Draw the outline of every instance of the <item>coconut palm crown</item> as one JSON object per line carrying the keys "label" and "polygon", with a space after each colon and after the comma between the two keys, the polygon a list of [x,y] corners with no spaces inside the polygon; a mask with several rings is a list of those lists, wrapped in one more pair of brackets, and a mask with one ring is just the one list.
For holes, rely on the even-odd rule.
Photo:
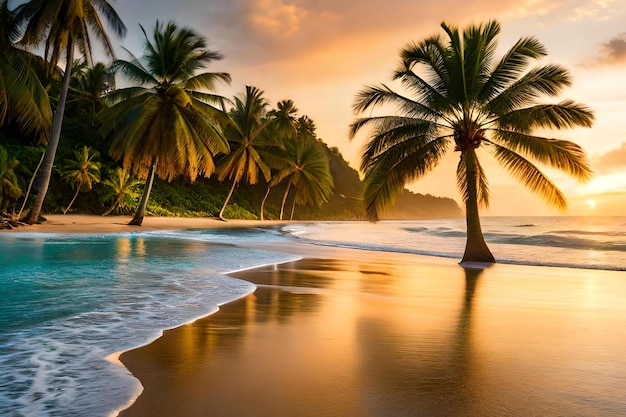
{"label": "coconut palm crown", "polygon": [[530,65],[547,54],[545,47],[534,37],[521,38],[497,61],[495,55],[500,27],[498,22],[490,21],[484,24],[470,26],[461,32],[457,27],[441,23],[446,36],[433,36],[406,46],[400,53],[402,61],[394,76],[394,80],[399,80],[407,94],[401,94],[384,85],[366,87],[358,93],[354,106],[355,113],[360,113],[388,105],[395,105],[397,114],[359,118],[352,124],[350,133],[352,138],[362,129],[369,128],[369,137],[362,153],[361,168],[364,173],[365,190],[364,197],[369,218],[375,222],[381,211],[391,206],[405,185],[422,177],[436,166],[448,151],[460,152],[456,174],[457,182],[466,210],[467,242],[462,261],[496,262],[483,238],[478,209],[489,205],[489,189],[486,174],[479,158],[486,150],[515,178],[550,204],[561,209],[566,208],[566,200],[563,194],[533,162],[539,163],[559,170],[582,182],[591,178],[591,171],[583,148],[570,141],[544,138],[533,133],[538,129],[561,129],[579,126],[590,127],[595,116],[586,106],[567,100],[546,105],[538,102],[542,98],[556,97],[571,84],[571,78],[566,68],[553,64]]}

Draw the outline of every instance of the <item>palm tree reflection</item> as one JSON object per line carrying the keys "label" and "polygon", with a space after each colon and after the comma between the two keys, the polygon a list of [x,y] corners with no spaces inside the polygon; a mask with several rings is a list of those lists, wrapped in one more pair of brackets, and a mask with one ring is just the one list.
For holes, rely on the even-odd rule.
{"label": "palm tree reflection", "polygon": [[[461,307],[452,322],[437,316],[448,314],[449,310],[432,313],[430,317],[416,318],[416,323],[400,323],[374,317],[363,320],[359,323],[359,338],[358,342],[361,365],[362,397],[368,401],[371,408],[387,410],[391,415],[434,416],[467,416],[480,415],[476,402],[480,396],[479,365],[473,348],[472,329],[473,310],[480,277],[484,270],[463,268],[465,283]],[[433,320],[438,324],[433,327]]]}

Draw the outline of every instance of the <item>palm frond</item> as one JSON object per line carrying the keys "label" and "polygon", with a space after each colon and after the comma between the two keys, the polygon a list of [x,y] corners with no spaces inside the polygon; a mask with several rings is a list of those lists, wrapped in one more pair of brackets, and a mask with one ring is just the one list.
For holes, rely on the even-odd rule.
{"label": "palm frond", "polygon": [[429,108],[433,110],[433,117],[436,113],[439,117],[446,118],[446,115],[454,112],[456,108],[456,104],[451,101],[438,90],[421,77],[416,74],[409,68],[403,68],[396,71],[394,75],[394,80],[399,79],[404,87],[409,91],[416,95],[417,102],[426,103]]}
{"label": "palm frond", "polygon": [[109,3],[105,0],[90,0],[94,6],[105,19],[108,23],[108,27],[112,29],[117,36],[121,38],[126,36],[127,29],[122,20],[118,14]]}
{"label": "palm frond", "polygon": [[463,54],[464,72],[466,80],[466,90],[465,94],[474,102],[478,101],[484,85],[487,81],[491,69],[491,65],[497,45],[496,38],[501,30],[499,23],[492,20],[485,24],[473,25],[464,30],[463,35]]}
{"label": "palm frond", "polygon": [[230,74],[222,72],[219,73],[205,73],[199,74],[190,78],[184,82],[184,87],[189,90],[205,90],[214,91],[216,88],[218,82],[222,82],[229,85],[232,80]]}
{"label": "palm frond", "polygon": [[493,144],[493,153],[495,157],[511,174],[515,178],[532,191],[541,197],[545,202],[562,210],[568,206],[564,195],[538,168],[529,161],[517,153],[500,145]]}
{"label": "palm frond", "polygon": [[556,104],[540,104],[512,111],[498,117],[495,121],[502,128],[506,129],[508,128],[524,132],[528,132],[536,128],[561,129],[579,127],[591,127],[594,120],[594,114],[589,108],[583,105],[576,103],[571,100],[566,100]]}
{"label": "palm frond", "polygon": [[524,154],[539,162],[558,169],[570,175],[580,181],[588,181],[591,177],[592,171],[587,160],[585,151],[578,145],[570,141],[544,138],[511,131],[501,130],[495,130],[493,139],[500,144],[505,146],[512,151]]}
{"label": "palm frond", "polygon": [[538,59],[548,54],[545,48],[535,37],[527,37],[518,40],[514,46],[502,57],[500,61],[492,71],[487,81],[480,92],[479,99],[480,102],[487,102],[491,100],[498,94],[520,78],[529,65],[531,59]]}
{"label": "palm frond", "polygon": [[119,73],[121,74],[130,81],[136,82],[144,85],[148,84],[153,85],[158,85],[158,80],[153,76],[151,72],[142,65],[138,59],[133,59],[132,61],[118,60],[114,61],[111,68],[114,73]]}
{"label": "palm frond", "polygon": [[369,219],[373,221],[377,221],[380,213],[392,206],[404,185],[423,176],[437,165],[449,145],[449,140],[445,138],[437,138],[421,146],[417,146],[408,140],[388,149],[384,152],[371,159],[367,165],[363,167],[364,173],[364,200]]}
{"label": "palm frond", "polygon": [[487,106],[492,113],[501,115],[532,104],[536,100],[544,96],[551,97],[557,96],[566,87],[571,86],[571,77],[568,71],[559,65],[549,64],[544,66],[533,68],[487,103]]}
{"label": "palm frond", "polygon": [[104,97],[104,101],[110,106],[114,106],[121,102],[129,100],[134,99],[140,96],[144,96],[147,94],[153,94],[153,91],[150,89],[142,87],[130,87],[126,88],[113,90]]}
{"label": "palm frond", "polygon": [[364,112],[372,107],[381,106],[387,104],[392,104],[396,106],[403,115],[410,115],[414,117],[418,117],[429,118],[433,120],[445,117],[442,113],[438,112],[426,105],[399,94],[395,92],[384,84],[379,87],[375,86],[371,86],[360,91],[357,95],[353,108],[355,112]]}
{"label": "palm frond", "polygon": [[405,118],[388,116],[381,118],[376,118],[376,125],[373,129],[362,153],[362,162],[361,169],[363,169],[374,159],[396,146],[409,142],[415,147],[423,146],[438,136],[438,131],[437,126],[431,123],[417,119]]}
{"label": "palm frond", "polygon": [[191,92],[192,97],[197,100],[197,104],[202,105],[208,105],[214,109],[216,108],[212,106],[217,106],[221,111],[221,113],[225,113],[226,104],[232,104],[233,102],[228,98],[220,95],[209,93],[204,93],[196,91]]}

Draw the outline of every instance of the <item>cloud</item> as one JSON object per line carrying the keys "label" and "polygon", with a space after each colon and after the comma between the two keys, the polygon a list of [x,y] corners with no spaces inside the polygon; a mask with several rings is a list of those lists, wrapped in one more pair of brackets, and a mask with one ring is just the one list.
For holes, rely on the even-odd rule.
{"label": "cloud", "polygon": [[227,2],[213,1],[200,7],[205,9],[205,26],[208,37],[222,41],[224,55],[237,54],[238,60],[257,63],[261,60],[294,59],[313,50],[332,48],[337,43],[377,38],[382,41],[394,39],[395,43],[388,46],[397,51],[405,42],[441,31],[437,25],[444,19],[450,23],[462,25],[476,21],[483,21],[500,15],[517,7],[497,0],[480,1],[450,0],[436,2],[414,1],[389,1],[383,5],[377,0],[231,0]]}
{"label": "cloud", "polygon": [[609,40],[607,43],[602,44],[602,51],[603,55],[608,62],[626,62],[626,32],[623,32]]}
{"label": "cloud", "polygon": [[600,19],[604,20],[608,19],[616,12],[618,8],[623,7],[620,0],[577,0],[577,1],[564,2],[565,9],[572,10],[567,16],[568,19],[574,21],[593,19]]}
{"label": "cloud", "polygon": [[596,170],[601,173],[626,172],[626,142],[623,142],[621,147],[610,151],[606,153],[593,158],[592,163],[595,169]]}
{"label": "cloud", "polygon": [[257,27],[262,32],[267,32],[281,36],[288,36],[300,31],[302,21],[307,14],[307,11],[295,5],[287,4],[280,1],[272,0],[259,1],[259,9],[250,18],[253,25]]}
{"label": "cloud", "polygon": [[626,32],[623,32],[613,37],[609,41],[601,43],[599,47],[598,55],[594,58],[582,63],[581,66],[585,67],[614,66],[622,65],[626,64]]}

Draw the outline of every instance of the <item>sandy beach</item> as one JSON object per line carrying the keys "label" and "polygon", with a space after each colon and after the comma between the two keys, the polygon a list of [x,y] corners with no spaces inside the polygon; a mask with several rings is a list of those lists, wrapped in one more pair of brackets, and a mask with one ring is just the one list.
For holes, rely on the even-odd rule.
{"label": "sandy beach", "polygon": [[[177,416],[186,417],[397,416],[621,416],[626,414],[626,352],[622,349],[626,334],[625,282],[624,272],[495,264],[488,269],[463,269],[456,260],[407,254],[346,249],[297,243],[268,246],[255,242],[256,247],[300,255],[303,260],[238,272],[232,276],[257,284],[257,290],[245,298],[222,306],[217,313],[169,331],[151,344],[121,354],[120,360],[144,386],[134,405],[120,413],[120,417]],[[104,218],[88,216],[49,216],[46,224],[18,229],[25,232],[109,232],[138,229],[125,225],[127,218]],[[146,218],[143,230],[257,226],[268,222],[224,222],[208,219]]]}
{"label": "sandy beach", "polygon": [[142,226],[132,226],[128,225],[133,216],[112,216],[45,214],[46,221],[40,224],[19,227],[12,229],[0,229],[0,233],[4,232],[9,233],[31,232],[52,233],[111,233],[118,232],[160,230],[177,230],[204,229],[265,226],[282,223],[278,221],[232,220],[223,221],[211,218],[156,217],[146,216]]}

